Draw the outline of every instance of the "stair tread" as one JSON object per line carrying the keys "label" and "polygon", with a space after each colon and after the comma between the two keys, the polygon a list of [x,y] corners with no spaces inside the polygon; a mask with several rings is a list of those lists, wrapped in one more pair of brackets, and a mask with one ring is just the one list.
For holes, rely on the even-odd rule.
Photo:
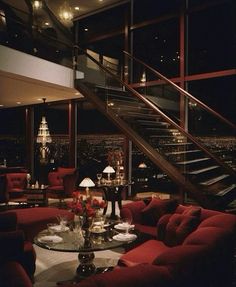
{"label": "stair tread", "polygon": [[177,162],[177,164],[188,164],[204,161],[211,159],[209,158],[205,157],[207,158],[202,158],[191,160],[185,161]]}
{"label": "stair tread", "polygon": [[168,138],[183,139],[187,137],[179,135],[178,136],[170,135],[152,135],[149,137],[158,138]]}
{"label": "stair tread", "polygon": [[162,126],[168,126],[169,124],[170,123],[155,121],[141,120],[138,120],[136,121],[143,125],[149,125],[153,126],[157,125]]}
{"label": "stair tread", "polygon": [[184,151],[170,152],[166,153],[166,155],[179,155],[189,153],[201,152],[202,151],[197,149],[195,150],[190,150]]}
{"label": "stair tread", "polygon": [[159,115],[151,114],[147,114],[135,112],[132,112],[132,111],[127,113],[126,112],[125,116],[130,117],[142,117],[155,119],[159,119],[160,117]]}
{"label": "stair tread", "polygon": [[160,145],[165,146],[173,146],[188,145],[192,145],[192,143],[188,142],[182,143],[184,142],[179,142],[181,143],[164,143]]}
{"label": "stair tread", "polygon": [[190,174],[198,174],[203,173],[207,171],[209,171],[220,167],[217,165],[214,166],[211,166],[206,168],[195,170],[187,172],[185,173]]}
{"label": "stair tread", "polygon": [[227,193],[234,189],[235,187],[236,189],[236,184],[232,184],[232,185],[222,190],[215,195],[219,196],[223,196]]}
{"label": "stair tread", "polygon": [[226,178],[230,176],[227,174],[223,174],[223,175],[216,177],[206,181],[200,183],[201,185],[205,185],[208,186],[213,184],[219,181],[221,181],[221,180]]}

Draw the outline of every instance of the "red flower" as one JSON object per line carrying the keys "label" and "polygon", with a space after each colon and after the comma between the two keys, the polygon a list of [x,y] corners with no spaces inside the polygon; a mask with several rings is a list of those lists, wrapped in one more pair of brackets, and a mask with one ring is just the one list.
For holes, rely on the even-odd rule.
{"label": "red flower", "polygon": [[85,215],[89,217],[95,216],[96,212],[97,209],[104,208],[106,205],[104,201],[100,201],[97,199],[89,197],[85,199],[83,197],[79,192],[73,192],[73,201],[67,203],[68,207],[76,214],[81,216]]}

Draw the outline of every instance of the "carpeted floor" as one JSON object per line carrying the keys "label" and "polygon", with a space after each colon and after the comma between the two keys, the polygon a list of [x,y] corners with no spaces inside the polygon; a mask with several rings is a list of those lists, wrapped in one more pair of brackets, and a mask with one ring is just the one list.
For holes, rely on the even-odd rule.
{"label": "carpeted floor", "polygon": [[[74,277],[76,273],[76,269],[78,265],[78,254],[69,252],[59,252],[47,250],[41,248],[37,246],[35,246],[37,256],[36,265],[35,282],[34,287],[49,287],[56,286],[57,282],[70,280]],[[95,252],[95,258],[94,262],[96,266],[103,267],[116,265],[117,261],[123,252],[122,248],[110,250]]]}

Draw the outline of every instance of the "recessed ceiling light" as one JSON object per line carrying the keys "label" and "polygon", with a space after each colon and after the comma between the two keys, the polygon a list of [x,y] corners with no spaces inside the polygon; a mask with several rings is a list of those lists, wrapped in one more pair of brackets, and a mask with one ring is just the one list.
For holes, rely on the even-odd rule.
{"label": "recessed ceiling light", "polygon": [[103,2],[103,0],[99,0],[99,2]]}
{"label": "recessed ceiling light", "polygon": [[88,28],[86,28],[83,30],[87,32],[88,30]]}
{"label": "recessed ceiling light", "polygon": [[48,22],[43,23],[47,26],[49,26],[51,24]]}
{"label": "recessed ceiling light", "polygon": [[77,6],[75,7],[73,8],[78,11],[80,9],[79,6]]}
{"label": "recessed ceiling light", "polygon": [[17,102],[15,103],[19,105],[22,103],[19,101]]}
{"label": "recessed ceiling light", "polygon": [[3,107],[5,105],[1,104],[0,103],[0,107]]}

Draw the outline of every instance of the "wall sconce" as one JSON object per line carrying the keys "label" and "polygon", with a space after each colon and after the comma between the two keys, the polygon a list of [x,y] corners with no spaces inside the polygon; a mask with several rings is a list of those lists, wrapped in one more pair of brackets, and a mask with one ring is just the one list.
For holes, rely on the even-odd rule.
{"label": "wall sconce", "polygon": [[87,177],[83,179],[79,185],[81,187],[85,187],[86,189],[86,197],[88,198],[90,196],[89,187],[94,187],[95,185],[95,183],[89,178]]}
{"label": "wall sconce", "polygon": [[103,173],[107,173],[108,175],[108,182],[111,182],[110,178],[110,174],[113,173],[115,173],[115,171],[113,167],[109,165],[109,166],[106,167],[103,171]]}

